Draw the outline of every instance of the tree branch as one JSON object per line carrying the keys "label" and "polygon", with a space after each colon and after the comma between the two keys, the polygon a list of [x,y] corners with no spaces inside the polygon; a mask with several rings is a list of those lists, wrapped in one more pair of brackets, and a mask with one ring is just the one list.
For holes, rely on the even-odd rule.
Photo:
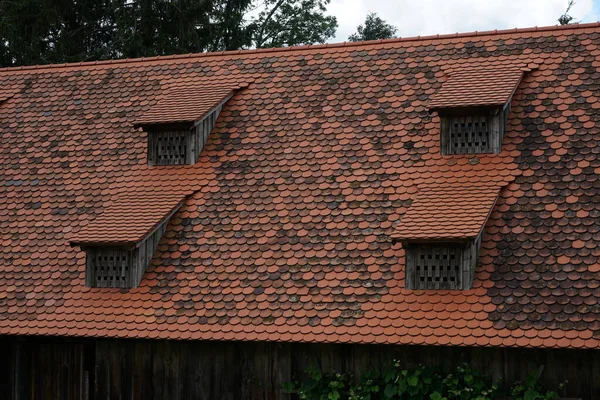
{"label": "tree branch", "polygon": [[281,6],[286,0],[279,0],[267,15],[260,26],[258,32],[259,32],[256,39],[256,47],[258,48],[262,45],[264,30],[267,24],[272,18],[275,13]]}

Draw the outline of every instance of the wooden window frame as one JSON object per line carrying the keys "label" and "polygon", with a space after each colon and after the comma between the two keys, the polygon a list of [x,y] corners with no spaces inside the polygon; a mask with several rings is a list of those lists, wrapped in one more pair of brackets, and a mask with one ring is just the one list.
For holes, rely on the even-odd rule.
{"label": "wooden window frame", "polygon": [[[157,124],[144,127],[148,134],[147,145],[147,160],[148,166],[181,165],[192,165],[196,163],[207,141],[210,134],[214,128],[225,103],[232,96],[229,96],[220,104],[211,110],[202,118],[197,121],[193,122],[170,124]],[[168,141],[175,142],[174,138],[179,138],[180,144],[172,148],[160,148],[163,142]]]}
{"label": "wooden window frame", "polygon": [[[127,245],[115,245],[107,244],[87,245],[82,247],[86,252],[86,286],[91,287],[114,288],[133,288],[138,287],[148,266],[153,258],[159,243],[167,228],[170,217],[182,206],[182,201],[167,217],[163,219],[157,227],[147,236],[136,245],[131,244]],[[111,254],[122,254],[126,255],[126,264],[122,264],[124,269],[119,276],[120,279],[104,279],[104,276],[99,276],[97,261],[99,256],[108,256]]]}

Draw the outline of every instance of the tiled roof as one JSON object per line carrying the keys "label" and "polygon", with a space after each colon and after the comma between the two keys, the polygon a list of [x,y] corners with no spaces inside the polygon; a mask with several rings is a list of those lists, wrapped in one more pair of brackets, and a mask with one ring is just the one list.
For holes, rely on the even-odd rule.
{"label": "tiled roof", "polygon": [[204,81],[200,81],[194,84],[189,84],[168,88],[160,97],[155,105],[135,120],[135,125],[138,126],[156,124],[168,124],[186,122],[193,122],[201,119],[213,109],[221,103],[228,97],[232,95],[234,91],[240,88],[240,85],[234,83],[224,84],[215,86],[210,82]]}
{"label": "tiled roof", "polygon": [[538,66],[534,64],[529,65],[521,59],[516,59],[508,62],[500,62],[496,61],[462,65],[458,63],[453,68],[446,71],[448,78],[442,85],[441,89],[431,97],[429,104],[430,109],[494,106],[502,106],[507,103],[521,80],[524,73]]}
{"label": "tiled roof", "polygon": [[[19,93],[0,106],[0,334],[180,339],[239,340],[583,348],[600,346],[599,188],[600,154],[599,84],[600,25],[591,25],[350,44],[15,69],[0,70],[0,86],[19,87]],[[421,188],[434,183],[462,186],[478,179],[503,187],[485,227],[479,265],[470,291],[409,291],[404,289],[404,249],[389,239]],[[172,219],[140,286],[132,290],[85,288],[85,253],[68,245],[128,188],[158,172],[176,173],[163,181],[189,187],[189,195]],[[525,74],[514,94],[501,154],[440,156],[439,117],[429,111],[430,101],[457,64],[485,62],[539,64],[539,68]],[[145,136],[131,125],[163,99],[166,87],[184,86],[193,81],[216,86],[223,82],[252,82],[227,102],[196,165],[179,167],[147,167]]]}
{"label": "tiled roof", "polygon": [[407,241],[457,239],[471,239],[477,237],[483,228],[500,192],[500,187],[492,182],[479,182],[474,184],[428,185],[419,188],[419,193],[398,224],[397,229],[390,235],[395,239]]}

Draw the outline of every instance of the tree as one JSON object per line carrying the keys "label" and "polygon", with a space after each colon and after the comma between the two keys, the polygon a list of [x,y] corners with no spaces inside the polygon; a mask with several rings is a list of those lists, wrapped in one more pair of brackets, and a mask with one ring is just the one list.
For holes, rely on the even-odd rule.
{"label": "tree", "polygon": [[322,43],[334,36],[337,23],[336,18],[325,14],[329,0],[0,0],[0,66],[9,66],[83,61],[126,57],[130,58],[183,53]]}
{"label": "tree", "polygon": [[348,40],[353,42],[369,40],[373,40],[394,38],[397,31],[396,27],[387,23],[375,13],[370,12],[367,16],[363,25],[359,25],[357,28],[357,32],[349,36]]}
{"label": "tree", "polygon": [[322,43],[334,36],[337,26],[336,17],[323,15],[330,0],[265,0],[265,7],[251,24],[252,40],[253,46],[257,48],[289,46],[305,44]]}
{"label": "tree", "polygon": [[575,3],[574,0],[569,0],[565,13],[558,18],[560,25],[567,25],[571,23],[573,20],[575,18],[568,14]]}

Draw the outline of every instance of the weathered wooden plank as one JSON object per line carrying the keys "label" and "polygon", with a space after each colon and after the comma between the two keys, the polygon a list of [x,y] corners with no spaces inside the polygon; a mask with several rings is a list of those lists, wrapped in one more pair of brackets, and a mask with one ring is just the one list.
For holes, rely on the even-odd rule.
{"label": "weathered wooden plank", "polygon": [[153,372],[152,347],[148,343],[137,341],[132,344],[134,352],[132,364],[132,372],[133,376],[132,381],[132,396],[134,400],[154,399]]}
{"label": "weathered wooden plank", "polygon": [[29,399],[31,385],[30,384],[31,367],[30,366],[30,355],[27,350],[30,346],[24,346],[22,340],[17,339],[12,342],[13,346],[13,367],[12,380],[13,398],[19,400]]}
{"label": "weathered wooden plank", "polygon": [[95,349],[96,356],[95,365],[95,380],[94,384],[95,390],[95,399],[109,399],[111,387],[110,386],[111,371],[108,364],[108,357],[110,357],[111,349],[108,341],[97,341]]}
{"label": "weathered wooden plank", "polygon": [[284,384],[292,381],[291,356],[291,345],[287,343],[274,343],[272,345],[274,349],[272,359],[273,365],[272,369],[273,376],[270,383],[270,386],[273,390],[273,395],[266,398],[266,400],[275,400],[279,399],[286,400],[291,400],[291,395],[284,393],[282,389]]}
{"label": "weathered wooden plank", "polygon": [[[179,351],[180,347],[179,343],[165,342],[164,345],[164,354],[163,359],[164,377],[165,381],[162,390],[162,398],[166,400],[171,399],[179,399],[179,384],[178,380],[179,372]],[[186,379],[183,376],[182,379]]]}
{"label": "weathered wooden plank", "polygon": [[591,376],[590,378],[591,384],[586,388],[582,392],[582,397],[586,397],[592,399],[596,398],[600,398],[600,351],[590,351],[588,360],[590,361]]}
{"label": "weathered wooden plank", "polygon": [[[599,392],[600,350],[512,349],[414,346],[302,344],[296,343],[196,342],[192,341],[170,342],[123,340],[89,340],[83,342],[94,344],[85,356],[93,358],[95,367],[93,376],[94,400],[130,399],[167,400],[202,399],[214,400],[239,399],[257,399],[268,400],[290,398],[281,392],[282,383],[303,374],[308,365],[316,365],[326,372],[350,372],[360,376],[367,371],[387,367],[396,358],[404,368],[413,368],[419,364],[449,366],[467,362],[477,369],[509,382],[525,378],[527,374],[541,365],[546,366],[540,380],[549,387],[555,387],[564,379],[570,380],[561,396],[588,399],[598,398]],[[67,399],[84,398],[79,389],[82,377],[82,343],[41,338],[25,340],[26,353],[21,351],[19,357],[12,357],[10,377],[15,380],[15,369],[26,367],[19,378],[26,377],[29,391],[25,397],[13,391],[8,399]],[[16,344],[5,340],[12,353],[16,355]]]}
{"label": "weathered wooden plank", "polygon": [[[155,342],[151,343],[153,355],[152,362],[152,371],[153,381],[149,383],[154,386],[154,399],[164,399],[163,392],[164,385],[166,384],[165,375],[165,369],[164,365],[165,351],[166,342],[160,341],[162,342]],[[169,400],[176,400],[174,399],[166,399]]]}

